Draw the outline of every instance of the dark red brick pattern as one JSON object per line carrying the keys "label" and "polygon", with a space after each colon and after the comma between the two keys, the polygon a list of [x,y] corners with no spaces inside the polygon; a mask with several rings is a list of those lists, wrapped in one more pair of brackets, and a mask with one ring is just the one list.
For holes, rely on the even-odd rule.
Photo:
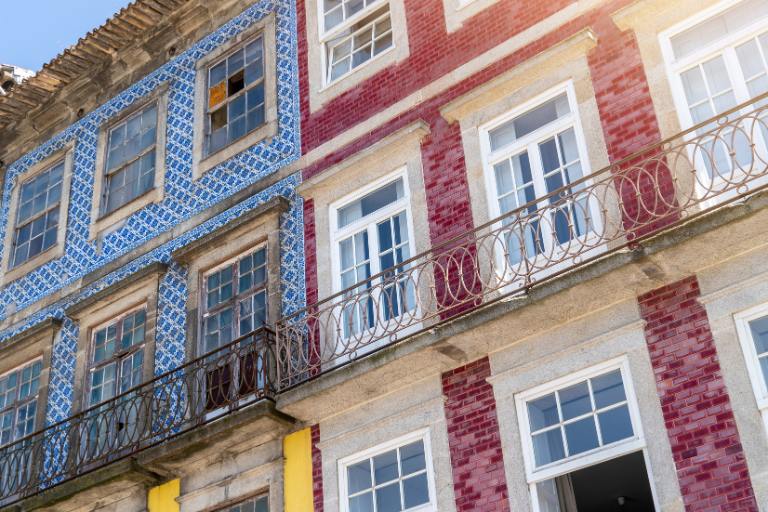
{"label": "dark red brick pattern", "polygon": [[686,511],[758,511],[738,431],[735,422],[728,393],[723,378],[706,311],[699,301],[700,292],[697,277],[691,277],[638,297],[642,315],[646,322],[645,333],[656,378],[657,387]]}
{"label": "dark red brick pattern", "polygon": [[487,357],[443,374],[442,380],[448,436],[453,474],[454,489],[457,512],[479,511],[488,512],[509,512],[508,497],[495,399],[491,385],[486,380],[490,375],[490,364]]}
{"label": "dark red brick pattern", "polygon": [[313,492],[314,512],[323,512],[324,508],[323,480],[322,463],[322,455],[318,445],[320,441],[320,429],[319,425],[312,425],[311,430],[312,470],[313,484]]}

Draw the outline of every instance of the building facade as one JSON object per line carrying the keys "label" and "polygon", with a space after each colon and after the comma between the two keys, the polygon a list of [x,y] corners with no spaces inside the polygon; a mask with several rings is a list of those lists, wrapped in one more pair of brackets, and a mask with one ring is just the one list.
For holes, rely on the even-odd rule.
{"label": "building facade", "polygon": [[549,2],[494,0],[137,0],[0,98],[0,152],[2,183],[0,270],[0,510],[200,512],[263,512],[768,510],[768,265],[763,255],[768,236],[768,4],[763,0],[561,0]]}

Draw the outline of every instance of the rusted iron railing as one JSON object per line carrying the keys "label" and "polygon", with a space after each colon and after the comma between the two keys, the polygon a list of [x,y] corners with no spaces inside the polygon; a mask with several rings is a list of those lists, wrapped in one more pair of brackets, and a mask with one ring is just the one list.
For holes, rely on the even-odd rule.
{"label": "rusted iron railing", "polygon": [[262,328],[221,348],[137,387],[0,449],[0,505],[5,505],[144,450],[263,399],[274,397],[275,384],[274,331]]}
{"label": "rusted iron railing", "polygon": [[474,229],[320,301],[280,321],[276,327],[279,389],[288,388],[421,330],[483,304],[524,291],[541,282],[618,249],[625,248],[665,229],[763,187],[768,179],[768,95],[763,95],[664,141],[647,148]]}

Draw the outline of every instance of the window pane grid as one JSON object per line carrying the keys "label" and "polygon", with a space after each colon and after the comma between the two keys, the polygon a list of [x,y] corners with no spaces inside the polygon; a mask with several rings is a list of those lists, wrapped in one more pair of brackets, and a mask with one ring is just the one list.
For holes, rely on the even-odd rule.
{"label": "window pane grid", "polygon": [[267,259],[266,248],[262,247],[251,253],[220,269],[205,275],[203,279],[204,283],[202,325],[203,330],[202,349],[205,353],[213,351],[220,347],[265,325],[267,320]]}
{"label": "window pane grid", "polygon": [[[623,384],[623,380],[617,370],[566,387],[544,396],[528,401],[530,435],[532,440],[536,467],[540,467],[629,438],[634,435],[628,410],[629,404]],[[596,402],[593,380],[614,377],[619,374],[619,386],[613,385],[614,389],[620,387],[623,398],[600,407]],[[585,386],[589,400],[589,411],[566,418],[564,413],[565,407],[562,396],[563,392]],[[557,413],[556,422],[537,429],[536,423],[542,421],[547,422],[546,418],[537,418],[535,412],[545,413],[545,409],[540,409],[536,403],[547,399],[552,396]],[[605,429],[600,420],[612,412],[620,412],[619,424],[610,425],[615,431],[612,439],[607,439]],[[562,452],[552,443],[552,433],[562,444]],[[580,435],[569,441],[568,434],[569,430]],[[595,437],[594,442],[590,444],[589,437],[593,433]],[[580,447],[574,444],[574,440],[586,444]],[[588,425],[595,430],[584,430],[580,428]],[[542,439],[544,444],[539,443]]]}
{"label": "window pane grid", "polygon": [[259,36],[251,42],[247,43],[224,59],[209,67],[207,80],[208,84],[206,110],[206,153],[213,153],[236,141],[265,123],[265,77],[263,36]]}
{"label": "window pane grid", "polygon": [[338,34],[328,38],[324,41],[326,61],[326,82],[332,82],[344,76],[389,48],[393,46],[392,25],[388,3],[382,3],[380,8],[356,22],[348,24],[343,30],[333,31]]}
{"label": "window pane grid", "polygon": [[115,397],[141,384],[143,373],[143,364],[146,318],[146,309],[140,309],[129,314],[94,332],[93,337],[90,376],[90,386],[89,405],[93,406]]}
{"label": "window pane grid", "polygon": [[[503,256],[513,264],[518,264],[541,253],[554,250],[578,237],[587,236],[593,228],[592,206],[587,199],[567,200],[560,194],[548,196],[562,187],[572,193],[578,191],[583,185],[575,185],[570,191],[567,187],[584,176],[582,165],[584,156],[578,145],[575,122],[566,91],[488,131],[487,140],[492,153],[489,165],[500,216],[526,206],[523,215],[534,215],[533,219],[522,227],[517,226],[517,217],[507,217],[504,222],[511,227],[505,235],[507,252]],[[536,211],[548,204],[556,207],[544,218],[535,218]]]}
{"label": "window pane grid", "polygon": [[[385,451],[354,463],[347,464],[345,468],[348,474],[347,487],[347,500],[349,504],[348,512],[355,512],[366,509],[358,507],[355,503],[369,503],[369,509],[375,512],[403,511],[412,509],[429,503],[428,474],[424,442],[420,440],[393,449]],[[363,464],[367,466],[369,483],[354,492],[350,491],[352,468],[357,467]],[[407,448],[417,448],[417,456],[421,459],[419,463],[422,467],[406,473],[404,467],[402,451]],[[377,473],[376,460],[385,460],[394,454],[396,474],[382,480]],[[397,486],[399,496],[396,504],[386,500],[390,496],[385,492],[393,486]],[[367,496],[370,496],[370,500],[356,500]],[[377,468],[383,472],[387,467],[385,462],[384,468]],[[414,487],[407,488],[406,484],[412,483]],[[420,480],[421,475],[426,478]],[[398,508],[392,508],[394,504]]]}
{"label": "window pane grid", "polygon": [[40,374],[42,369],[42,362],[38,360],[0,377],[0,446],[22,438],[34,432]]}
{"label": "window pane grid", "polygon": [[60,162],[49,169],[25,183],[20,188],[13,242],[11,268],[25,262],[55,245],[57,236],[64,166],[64,162]]}
{"label": "window pane grid", "polygon": [[105,179],[101,210],[102,215],[112,212],[148,191],[154,186],[158,109],[156,104],[152,104],[124,121],[110,131],[104,174]]}
{"label": "window pane grid", "polygon": [[[403,178],[398,178],[336,209],[337,220],[338,280],[340,290],[344,291],[342,321],[339,327],[339,336],[345,339],[373,328],[379,318],[388,321],[416,308],[416,293],[413,278],[397,279],[398,275],[408,270],[409,265],[403,263],[411,257],[408,212],[402,205],[406,198]],[[381,273],[381,277],[371,280],[370,276]]]}

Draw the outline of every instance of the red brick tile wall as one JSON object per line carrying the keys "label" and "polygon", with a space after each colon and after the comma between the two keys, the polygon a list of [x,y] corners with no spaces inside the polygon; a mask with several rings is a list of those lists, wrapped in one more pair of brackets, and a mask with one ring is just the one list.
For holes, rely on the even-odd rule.
{"label": "red brick tile wall", "polygon": [[[619,159],[646,145],[659,139],[658,127],[639,53],[633,34],[620,32],[610,19],[610,14],[628,1],[616,0],[605,7],[576,18],[512,54],[494,62],[474,75],[458,82],[442,93],[401,114],[304,169],[303,178],[308,179],[401,128],[418,120],[425,120],[432,131],[421,146],[432,245],[471,228],[472,218],[459,125],[450,125],[438,114],[441,107],[587,27],[593,27],[599,35],[598,45],[588,57],[611,159]],[[330,102],[318,112],[310,113],[308,99],[307,44],[305,28],[305,0],[299,0],[299,50],[302,103],[302,139],[305,152],[380,111],[485,50],[567,5],[569,1],[541,2],[531,9],[531,3],[518,0],[504,0],[474,17],[460,31],[446,34],[441,0],[406,0],[411,57],[403,63],[391,67]],[[650,226],[644,231],[634,230],[638,223],[645,222],[647,209],[666,211],[673,198],[665,193],[665,201],[656,201],[654,194],[642,194],[639,202],[634,188],[626,189],[625,226],[638,235],[660,226]],[[463,283],[454,283],[445,288],[445,302],[460,297]],[[671,179],[655,170],[651,175],[648,190],[653,190],[658,175],[671,193]],[[307,247],[308,279],[315,270],[313,247]],[[487,30],[492,26],[499,30],[488,35]],[[522,3],[529,7],[521,12]]]}
{"label": "red brick tile wall", "polygon": [[309,97],[306,26],[306,8],[316,8],[314,0],[297,0],[299,37],[300,88],[302,121],[302,146],[305,153],[431,82],[530,26],[572,3],[575,0],[553,0],[546,2],[531,2],[524,0],[504,0],[482,11],[460,29],[450,34],[447,33],[442,0],[405,0],[410,55],[407,59],[380,72],[333,99],[316,112],[310,114]]}
{"label": "red brick tile wall", "polygon": [[453,475],[454,490],[457,512],[479,511],[488,512],[510,511],[495,400],[491,386],[486,380],[490,375],[490,364],[487,357],[467,365],[443,374],[442,381],[449,444]]}
{"label": "red brick tile wall", "polygon": [[[306,300],[308,305],[315,304],[318,300],[317,252],[316,231],[316,223],[314,209],[314,201],[310,199],[304,199],[304,236],[305,258],[305,278]],[[321,355],[321,345],[319,325],[315,321],[310,321],[307,330],[308,337],[307,341],[309,350],[307,358],[311,375],[315,375],[320,371]]]}
{"label": "red brick tile wall", "polygon": [[738,511],[758,511],[729,396],[722,375],[706,312],[698,299],[700,295],[698,282],[695,276],[653,291],[639,297],[641,313],[646,322],[645,333],[655,374],[657,387],[683,498],[687,510]]}
{"label": "red brick tile wall", "polygon": [[[592,27],[598,39],[598,45],[589,53],[589,63],[604,135],[610,161],[617,162],[650,145],[660,141],[661,136],[639,49],[633,32],[621,32],[611,19],[610,15],[615,8],[612,6],[597,13]],[[647,164],[647,159],[632,161],[616,170],[630,176],[626,181],[615,181],[622,194],[624,227],[639,236],[657,230],[678,217],[675,213],[674,186],[667,165]]]}
{"label": "red brick tile wall", "polygon": [[314,201],[311,199],[305,199],[303,206],[304,237],[305,255],[305,263],[306,295],[307,303],[315,303],[318,299],[318,286],[316,270],[317,262],[316,235],[316,227],[314,209]]}
{"label": "red brick tile wall", "polygon": [[313,492],[314,512],[323,512],[324,508],[324,504],[322,464],[322,456],[318,445],[320,441],[320,429],[319,425],[312,425],[311,430],[312,467],[313,485]]}

